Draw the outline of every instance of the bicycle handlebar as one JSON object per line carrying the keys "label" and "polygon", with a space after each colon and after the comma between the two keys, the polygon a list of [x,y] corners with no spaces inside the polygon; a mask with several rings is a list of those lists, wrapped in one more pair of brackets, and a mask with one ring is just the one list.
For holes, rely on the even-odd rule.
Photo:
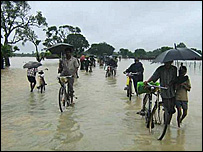
{"label": "bicycle handlebar", "polygon": [[153,87],[156,88],[164,89],[167,90],[169,88],[167,87],[159,86],[153,85],[149,83],[146,84],[153,89]]}
{"label": "bicycle handlebar", "polygon": [[69,76],[57,76],[57,78],[70,78],[74,76],[71,75]]}
{"label": "bicycle handlebar", "polygon": [[69,76],[57,76],[58,79],[60,84],[64,83],[68,83],[68,78],[72,78],[74,76],[71,75]]}
{"label": "bicycle handlebar", "polygon": [[126,76],[138,75],[140,73],[138,72],[134,73],[130,72],[125,74],[127,75]]}

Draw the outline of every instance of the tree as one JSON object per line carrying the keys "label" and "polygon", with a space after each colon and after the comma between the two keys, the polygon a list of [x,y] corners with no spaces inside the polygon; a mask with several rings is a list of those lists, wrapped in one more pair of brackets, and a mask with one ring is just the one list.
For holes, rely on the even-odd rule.
{"label": "tree", "polygon": [[180,48],[185,48],[187,46],[182,42],[178,44],[177,47]]}
{"label": "tree", "polygon": [[[31,9],[27,1],[1,1],[1,30],[3,34],[2,38],[4,38],[4,42],[3,45],[13,45],[17,43],[26,39],[26,37],[22,36],[25,30],[26,30],[32,27],[36,27],[40,28],[42,26],[47,25],[46,20],[47,19],[42,16],[41,12],[36,12],[38,13],[34,16],[35,15],[28,15],[29,10]],[[4,56],[5,60],[6,66],[10,66],[9,56],[13,55],[11,54],[7,56]]]}
{"label": "tree", "polygon": [[89,43],[88,42],[84,36],[80,34],[69,34],[67,37],[67,39],[65,39],[65,42],[70,44],[74,46],[75,54],[76,55],[81,55],[84,51],[86,49],[89,47]]}
{"label": "tree", "polygon": [[123,58],[132,57],[134,56],[132,52],[131,51],[127,49],[121,48],[118,53],[120,56],[121,54]]}
{"label": "tree", "polygon": [[108,55],[112,55],[115,50],[115,48],[114,47],[110,45],[105,42],[97,44],[92,44],[91,46],[87,51],[87,53],[92,54],[99,56],[101,56],[106,53]]}
{"label": "tree", "polygon": [[[1,63],[2,64],[1,67],[2,69],[4,66],[4,62],[3,64],[4,59],[5,57],[5,59],[10,57],[14,55],[14,52],[19,50],[19,48],[17,46],[13,47],[12,46],[7,44],[8,45],[2,45],[1,43],[1,56],[2,54]],[[7,65],[8,64],[6,59],[5,61],[5,65]]]}
{"label": "tree", "polygon": [[24,30],[22,34],[22,36],[26,37],[25,38],[22,43],[24,46],[26,42],[29,41],[34,44],[36,52],[36,58],[39,63],[41,60],[40,55],[38,49],[38,45],[40,44],[41,40],[38,40],[38,37],[35,33],[31,28],[27,28],[29,29]]}
{"label": "tree", "polygon": [[62,25],[61,27],[60,25],[58,29],[56,26],[53,26],[49,27],[43,31],[47,32],[46,33],[47,38],[46,38],[44,43],[43,44],[44,46],[49,47],[55,44],[65,42],[66,40],[68,35],[71,34],[80,34],[81,31],[80,28],[71,26],[69,25]]}
{"label": "tree", "polygon": [[140,58],[141,58],[145,57],[147,53],[146,52],[144,49],[136,49],[134,52],[134,56]]}

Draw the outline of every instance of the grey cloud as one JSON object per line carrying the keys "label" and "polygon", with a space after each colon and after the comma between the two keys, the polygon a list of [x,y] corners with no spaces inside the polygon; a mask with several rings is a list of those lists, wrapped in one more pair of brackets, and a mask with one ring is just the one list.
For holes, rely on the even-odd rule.
{"label": "grey cloud", "polygon": [[[82,32],[91,45],[93,43],[106,42],[114,46],[118,50],[122,47],[133,51],[137,48],[143,48],[149,51],[165,45],[169,46],[173,46],[174,43],[184,42],[189,47],[194,47],[198,49],[202,49],[202,1],[28,1],[31,7],[32,12],[41,11],[46,18],[49,25],[55,25],[57,26],[67,24],[80,27]],[[39,37],[44,39],[45,35],[39,32]],[[25,47],[21,49],[24,51]],[[33,46],[32,50],[34,50]]]}

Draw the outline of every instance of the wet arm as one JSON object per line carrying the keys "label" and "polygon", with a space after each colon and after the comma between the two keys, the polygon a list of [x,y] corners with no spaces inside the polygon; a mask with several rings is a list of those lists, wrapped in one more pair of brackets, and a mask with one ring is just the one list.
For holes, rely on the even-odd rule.
{"label": "wet arm", "polygon": [[187,82],[180,84],[188,91],[190,91],[191,87],[190,81],[188,80]]}
{"label": "wet arm", "polygon": [[147,83],[152,81],[155,82],[160,78],[160,71],[161,70],[157,69],[150,78],[146,81],[144,81],[145,86]]}

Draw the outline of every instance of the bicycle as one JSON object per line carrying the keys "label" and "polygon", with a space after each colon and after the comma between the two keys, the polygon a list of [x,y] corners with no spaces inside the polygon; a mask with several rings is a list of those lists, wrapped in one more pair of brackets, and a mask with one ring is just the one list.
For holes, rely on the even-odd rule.
{"label": "bicycle", "polygon": [[131,102],[132,94],[133,96],[132,89],[132,78],[133,76],[138,74],[138,72],[134,73],[130,72],[126,74],[124,71],[124,75],[125,73],[127,77],[126,87],[127,88],[123,90],[127,90],[127,96]]}
{"label": "bicycle", "polygon": [[59,76],[57,77],[61,86],[59,90],[59,108],[62,113],[64,111],[66,107],[70,106],[70,98],[71,98],[70,94],[69,85],[66,85],[69,87],[65,87],[67,86],[65,85],[69,83],[69,79],[73,77],[74,76],[69,75],[71,76]]}
{"label": "bicycle", "polygon": [[[169,114],[165,108],[164,110],[164,107],[163,102],[159,100],[160,92],[161,89],[168,89],[167,87],[163,87],[157,84],[160,84],[158,83],[157,82],[155,86],[155,84],[147,83],[146,89],[147,87],[148,91],[145,96],[144,99],[143,104],[145,104],[145,109],[144,107],[145,113],[145,117],[147,129],[148,127],[149,129],[150,134],[155,125],[154,124],[162,125],[164,122],[164,127],[161,135],[158,139],[158,140],[162,140],[165,135],[169,121]],[[154,94],[156,98],[155,101],[153,108],[152,107],[152,97]],[[148,106],[147,104],[148,101]]]}
{"label": "bicycle", "polygon": [[105,76],[108,77],[113,76],[113,67],[111,66],[107,66],[107,68]]}

